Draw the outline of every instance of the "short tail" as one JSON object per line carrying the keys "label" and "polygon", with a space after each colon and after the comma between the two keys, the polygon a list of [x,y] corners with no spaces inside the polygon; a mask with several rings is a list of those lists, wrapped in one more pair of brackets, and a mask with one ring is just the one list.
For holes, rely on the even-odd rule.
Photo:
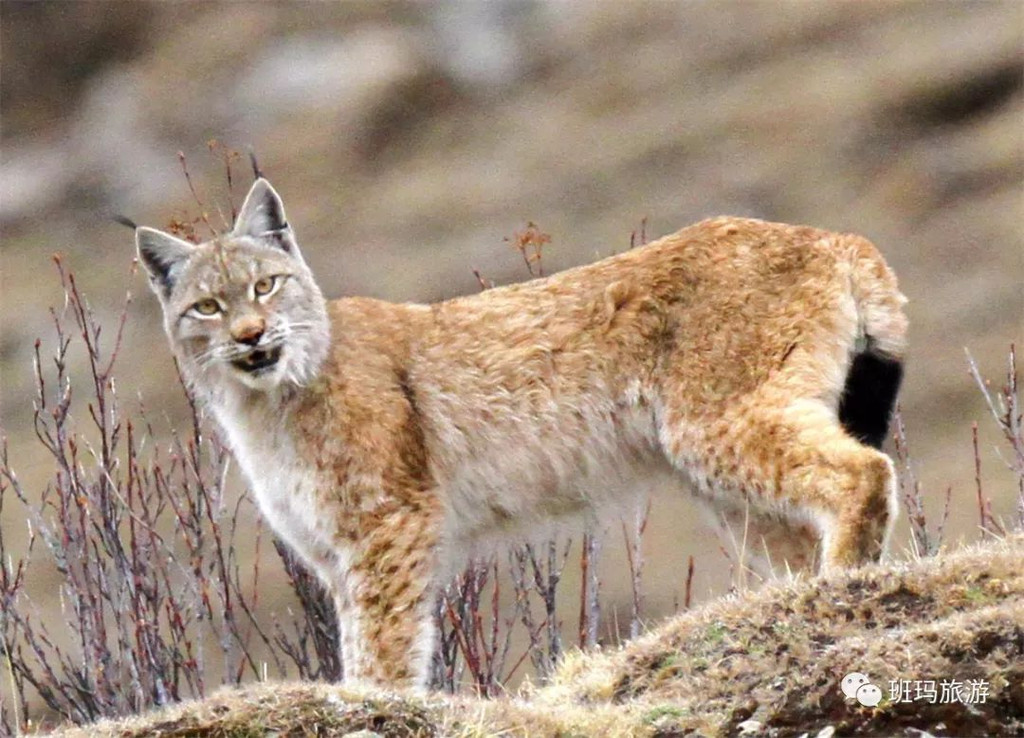
{"label": "short tail", "polygon": [[839,421],[848,433],[864,444],[880,449],[886,437],[903,373],[902,361],[869,351],[854,356],[847,375],[839,408]]}
{"label": "short tail", "polygon": [[887,434],[903,374],[903,360],[906,344],[907,319],[902,309],[907,300],[899,291],[895,277],[875,247],[868,240],[858,237],[848,237],[852,246],[851,288],[857,308],[859,322],[857,352],[852,358],[839,406],[839,420],[846,431],[863,443],[880,449]]}

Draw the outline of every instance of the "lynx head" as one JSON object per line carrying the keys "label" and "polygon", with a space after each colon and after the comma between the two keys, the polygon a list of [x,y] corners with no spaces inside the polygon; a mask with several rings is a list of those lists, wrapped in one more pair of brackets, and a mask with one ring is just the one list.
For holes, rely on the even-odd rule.
{"label": "lynx head", "polygon": [[278,195],[265,179],[255,181],[242,207],[232,231],[197,245],[152,228],[140,227],[135,231],[139,256],[149,274],[151,286],[161,300],[166,332],[188,382],[198,391],[212,397],[236,384],[258,391],[271,391],[281,386],[305,384],[315,377],[329,347],[329,328],[325,301],[302,257]]}

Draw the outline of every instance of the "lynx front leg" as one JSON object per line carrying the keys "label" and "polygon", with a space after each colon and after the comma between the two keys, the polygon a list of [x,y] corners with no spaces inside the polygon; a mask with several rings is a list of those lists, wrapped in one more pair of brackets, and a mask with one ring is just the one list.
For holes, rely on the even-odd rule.
{"label": "lynx front leg", "polygon": [[435,639],[432,605],[436,591],[438,538],[436,524],[421,510],[400,509],[374,513],[372,525],[358,543],[358,549],[344,578],[336,602],[341,633],[345,681],[378,686],[424,688],[427,683]]}
{"label": "lynx front leg", "polygon": [[[343,680],[347,681],[361,658],[359,651],[359,639],[357,631],[358,620],[346,584],[334,583],[334,597],[333,597],[338,624]],[[347,572],[342,579],[347,580]]]}

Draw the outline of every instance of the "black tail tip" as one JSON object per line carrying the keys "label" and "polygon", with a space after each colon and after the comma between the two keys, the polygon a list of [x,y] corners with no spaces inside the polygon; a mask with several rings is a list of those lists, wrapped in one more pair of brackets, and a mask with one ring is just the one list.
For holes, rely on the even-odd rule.
{"label": "black tail tip", "polygon": [[903,365],[901,360],[871,350],[854,356],[847,376],[839,408],[839,420],[848,433],[864,444],[877,448],[881,448],[887,435],[896,399],[903,376]]}

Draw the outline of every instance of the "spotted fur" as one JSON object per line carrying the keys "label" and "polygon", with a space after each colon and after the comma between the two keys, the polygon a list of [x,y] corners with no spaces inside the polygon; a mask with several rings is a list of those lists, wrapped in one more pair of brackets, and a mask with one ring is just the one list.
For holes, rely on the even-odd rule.
{"label": "spotted fur", "polygon": [[[734,522],[741,518],[780,557],[808,563],[815,543],[824,569],[855,566],[879,558],[896,513],[893,466],[887,457],[842,428],[838,411],[853,360],[866,351],[897,365],[903,355],[906,324],[896,280],[874,247],[862,237],[740,218],[706,220],[643,247],[552,276],[431,305],[395,304],[360,297],[325,302],[300,252],[279,197],[262,178],[254,184],[232,232],[196,246],[147,227],[137,229],[138,250],[162,303],[171,346],[190,384],[216,416],[272,527],[317,571],[338,605],[346,678],[393,686],[425,685],[434,636],[430,613],[437,588],[461,552],[484,539],[591,513],[656,480],[695,491]],[[888,421],[887,407],[862,422],[874,432]],[[871,375],[861,373],[856,386],[870,386]]]}

